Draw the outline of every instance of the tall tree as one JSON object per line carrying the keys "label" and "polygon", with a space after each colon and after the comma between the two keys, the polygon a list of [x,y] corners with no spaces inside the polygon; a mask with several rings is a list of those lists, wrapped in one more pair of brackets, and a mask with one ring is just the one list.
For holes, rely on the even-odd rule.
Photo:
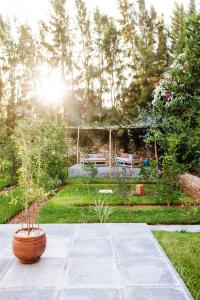
{"label": "tall tree", "polygon": [[118,83],[116,79],[116,75],[118,71],[119,65],[119,54],[120,50],[119,45],[120,36],[116,26],[114,23],[112,18],[109,18],[109,23],[105,31],[104,40],[104,47],[106,63],[106,71],[108,75],[109,79],[109,84],[110,98],[112,107],[116,109],[117,107],[117,95]]}
{"label": "tall tree", "polygon": [[168,40],[168,34],[165,25],[163,16],[158,20],[157,25],[157,29],[158,43],[156,51],[157,58],[157,62],[158,70],[157,70],[159,74],[163,73],[168,65],[169,61],[169,53],[167,44]]}
{"label": "tall tree", "polygon": [[196,1],[194,0],[190,0],[189,4],[189,8],[188,11],[189,15],[194,14],[195,14],[196,10]]}
{"label": "tall tree", "polygon": [[[84,105],[88,115],[84,117],[89,117],[90,111],[94,111],[95,102],[96,102],[93,83],[94,73],[94,69],[92,60],[93,52],[93,46],[91,29],[91,25],[86,6],[84,0],[76,0],[77,15],[77,19],[78,27],[80,33],[81,45],[80,43],[81,48],[79,65],[79,69],[81,70],[81,75],[79,78],[83,83],[83,87],[82,89],[83,93]],[[80,62],[83,62],[81,67]]]}
{"label": "tall tree", "polygon": [[104,95],[107,83],[106,79],[104,75],[105,75],[105,64],[104,43],[104,33],[108,24],[109,24],[109,20],[107,16],[100,13],[99,9],[96,9],[94,13],[94,32],[95,40],[94,38],[95,45],[94,49],[97,62],[96,70],[95,74],[95,78],[97,82],[96,85],[97,85],[98,101],[98,105],[102,111],[104,101]]}
{"label": "tall tree", "polygon": [[140,34],[139,39],[138,45],[139,59],[139,65],[140,71],[139,69],[140,85],[140,96],[138,100],[140,104],[146,104],[151,101],[151,96],[153,85],[156,80],[156,57],[155,53],[156,39],[157,38],[156,33],[156,25],[157,15],[153,5],[150,9],[150,11],[147,10],[146,5],[144,0],[138,0],[138,25]]}
{"label": "tall tree", "polygon": [[181,4],[179,5],[176,1],[175,3],[175,7],[173,11],[171,26],[171,51],[173,52],[175,51],[178,44],[178,40],[179,36],[183,31],[186,18],[186,12],[185,12],[183,4]]}

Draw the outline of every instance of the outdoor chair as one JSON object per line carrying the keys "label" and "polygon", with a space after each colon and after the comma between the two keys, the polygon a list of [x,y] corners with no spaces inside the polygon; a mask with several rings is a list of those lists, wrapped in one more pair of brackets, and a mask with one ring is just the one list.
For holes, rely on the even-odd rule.
{"label": "outdoor chair", "polygon": [[80,160],[80,164],[83,165],[87,163],[93,163],[97,166],[100,165],[98,166],[104,165],[108,165],[108,161],[107,156],[105,153],[103,153],[99,152],[101,153],[91,154],[87,154],[81,155]]}

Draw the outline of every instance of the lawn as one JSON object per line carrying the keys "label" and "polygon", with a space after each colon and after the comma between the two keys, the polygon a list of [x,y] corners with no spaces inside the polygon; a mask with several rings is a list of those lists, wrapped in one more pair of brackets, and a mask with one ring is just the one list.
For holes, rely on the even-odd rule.
{"label": "lawn", "polygon": [[[146,194],[143,196],[135,196],[135,182],[130,185],[129,201],[125,200],[119,189],[119,185],[113,182],[93,184],[82,184],[79,178],[76,183],[74,179],[69,183],[48,202],[40,211],[37,221],[41,223],[71,223],[94,222],[99,222],[98,218],[91,207],[95,205],[95,201],[103,201],[114,208],[113,213],[108,217],[108,222],[144,222],[150,224],[193,224],[200,223],[200,208],[176,207],[167,207],[163,205],[166,204],[164,196],[160,197],[160,195],[155,184],[145,184],[145,188]],[[112,189],[114,193],[112,194],[99,194],[99,190],[104,188]],[[185,194],[179,191],[179,197],[175,200],[174,204],[178,204],[180,202],[180,198],[185,196]],[[135,203],[141,205],[141,207],[134,207]],[[160,205],[160,207],[153,207],[156,205]],[[151,207],[146,206],[151,204]]]}
{"label": "lawn", "polygon": [[[79,183],[75,184],[69,184],[60,191],[54,198],[54,203],[62,204],[65,205],[86,206],[95,204],[95,201],[100,200],[105,201],[109,205],[124,205],[124,202],[127,202],[126,197],[126,188],[119,188],[119,184],[110,183],[104,184],[80,184],[80,181],[78,180]],[[154,205],[166,205],[167,203],[165,198],[165,194],[159,193],[159,187],[155,184],[145,183],[145,196],[137,196],[135,193],[135,184],[131,183],[129,187],[130,191],[128,192],[129,196],[128,201],[131,204]],[[173,204],[180,204],[180,199],[187,196],[183,193],[179,191],[173,201]],[[113,194],[100,194],[99,191],[101,189],[113,189]]]}
{"label": "lawn", "polygon": [[175,267],[178,272],[190,291],[195,300],[200,300],[200,240],[200,233],[175,232],[154,232],[154,234]]}
{"label": "lawn", "polygon": [[19,212],[20,212],[21,208],[20,202],[18,202],[14,205],[13,206],[12,202],[14,199],[16,200],[21,198],[22,194],[21,190],[18,187],[0,196],[0,224],[2,224],[9,220],[10,218],[14,216]]}

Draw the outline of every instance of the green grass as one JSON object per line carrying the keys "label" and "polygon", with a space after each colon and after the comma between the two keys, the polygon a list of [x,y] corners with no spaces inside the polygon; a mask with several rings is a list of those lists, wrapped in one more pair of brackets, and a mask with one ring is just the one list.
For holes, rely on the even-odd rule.
{"label": "green grass", "polygon": [[[81,184],[79,177],[77,180],[73,179],[44,206],[40,212],[38,218],[38,222],[43,223],[71,223],[94,222],[98,222],[98,219],[90,206],[94,205],[96,201],[100,200],[105,202],[105,203],[114,207],[114,212],[109,217],[108,222],[143,222],[151,224],[181,224],[200,223],[200,210],[196,208],[153,207],[137,208],[133,206],[130,208],[124,205],[124,200],[123,196],[119,194],[119,186],[115,183],[104,182],[106,178],[95,178],[103,182],[96,184]],[[131,195],[129,201],[130,204],[156,205],[162,205],[166,204],[164,197],[159,197],[158,188],[156,184],[145,184],[145,190],[146,194],[143,196],[136,196],[134,192],[135,190],[135,183],[131,183]],[[112,194],[100,194],[99,190],[104,188],[112,189],[114,193]],[[184,194],[180,192],[180,196],[184,196]],[[179,199],[175,202],[178,203]]]}
{"label": "green grass", "polygon": [[[69,184],[63,188],[60,192],[55,195],[54,199],[54,203],[65,205],[85,206],[94,204],[98,200],[103,200],[109,205],[124,205],[124,198],[119,190],[119,185],[107,183],[108,184]],[[135,193],[135,184],[131,184],[131,189],[130,196],[129,200],[130,204],[155,205],[166,205],[166,200],[164,194],[161,198],[156,184],[145,184],[145,196],[137,196]],[[99,191],[101,189],[106,189],[113,189],[113,194],[100,194]],[[178,197],[174,202],[174,204],[179,204],[179,199]],[[184,195],[183,193],[180,193],[180,197]]]}
{"label": "green grass", "polygon": [[200,233],[173,232],[153,232],[178,272],[190,291],[195,300],[200,300],[200,246],[199,248],[200,242]]}
{"label": "green grass", "polygon": [[20,188],[16,188],[12,190],[3,195],[0,196],[0,224],[2,224],[9,220],[10,218],[14,216],[20,211],[21,211],[21,206],[19,202],[16,204],[15,205],[11,203],[13,199],[20,198],[22,194]]}
{"label": "green grass", "polygon": [[11,185],[11,178],[8,176],[2,176],[4,175],[0,176],[0,190],[2,190],[2,189],[7,187]]}
{"label": "green grass", "polygon": [[[126,207],[115,207],[113,214],[109,216],[108,222],[120,223],[133,222],[139,223],[158,224],[195,224],[200,223],[200,209],[188,208],[135,208],[129,209]],[[38,217],[37,221],[40,223],[81,223],[86,222],[90,223],[95,222],[95,223],[99,222],[98,219],[91,208],[87,207],[66,206],[61,203],[55,202],[52,198],[41,210]]]}

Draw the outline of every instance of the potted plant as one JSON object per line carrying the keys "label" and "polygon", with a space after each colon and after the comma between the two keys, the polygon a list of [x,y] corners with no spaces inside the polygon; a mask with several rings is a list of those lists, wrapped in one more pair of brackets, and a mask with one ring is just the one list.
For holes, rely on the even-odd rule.
{"label": "potted plant", "polygon": [[[12,247],[14,255],[18,258],[20,262],[27,264],[34,263],[38,261],[45,250],[46,246],[46,233],[38,225],[34,225],[34,212],[37,199],[43,199],[46,195],[44,190],[37,181],[37,178],[40,178],[41,168],[41,155],[42,143],[37,143],[37,139],[34,138],[34,126],[30,123],[23,123],[18,126],[14,135],[14,138],[18,152],[18,156],[21,162],[21,166],[18,171],[19,175],[19,184],[22,190],[22,198],[20,199],[22,206],[22,226],[14,232]],[[31,210],[29,208],[29,203],[32,203]],[[13,199],[13,201],[18,201],[18,199]]]}

